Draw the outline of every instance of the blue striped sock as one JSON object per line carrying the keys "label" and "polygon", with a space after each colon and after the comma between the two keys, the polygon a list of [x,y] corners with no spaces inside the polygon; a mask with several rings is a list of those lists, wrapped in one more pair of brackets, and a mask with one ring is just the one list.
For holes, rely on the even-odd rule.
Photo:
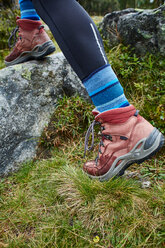
{"label": "blue striped sock", "polygon": [[101,68],[99,68],[96,72],[92,73],[89,77],[84,80],[83,81],[84,87],[85,85],[87,91],[98,111],[103,112],[112,109],[128,106],[130,105],[126,97],[125,97],[123,89],[117,77],[109,64]]}
{"label": "blue striped sock", "polygon": [[40,20],[40,18],[37,13],[35,9],[34,10],[33,2],[32,4],[31,0],[19,0],[21,15],[21,19],[27,19],[36,20]]}

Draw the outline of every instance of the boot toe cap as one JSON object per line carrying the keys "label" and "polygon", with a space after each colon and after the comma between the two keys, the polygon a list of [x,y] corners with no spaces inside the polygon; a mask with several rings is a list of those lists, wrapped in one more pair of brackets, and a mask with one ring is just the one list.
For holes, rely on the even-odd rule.
{"label": "boot toe cap", "polygon": [[96,165],[96,162],[93,160],[86,162],[83,167],[84,172],[85,172],[90,175],[93,176],[98,176],[98,169]]}

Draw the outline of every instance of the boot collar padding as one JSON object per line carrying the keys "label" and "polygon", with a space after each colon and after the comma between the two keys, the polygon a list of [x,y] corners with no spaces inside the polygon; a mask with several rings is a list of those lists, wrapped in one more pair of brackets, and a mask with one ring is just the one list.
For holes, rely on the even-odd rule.
{"label": "boot collar padding", "polygon": [[18,19],[16,22],[18,26],[24,30],[33,30],[37,28],[42,25],[42,22],[40,21],[36,21],[28,19]]}
{"label": "boot collar padding", "polygon": [[[123,123],[127,121],[130,117],[135,115],[136,111],[135,107],[133,105],[129,105],[131,106],[115,109],[110,110],[100,113],[98,113],[95,118],[96,121],[103,122],[108,122],[113,124],[118,123]],[[96,114],[96,110],[94,113]]]}

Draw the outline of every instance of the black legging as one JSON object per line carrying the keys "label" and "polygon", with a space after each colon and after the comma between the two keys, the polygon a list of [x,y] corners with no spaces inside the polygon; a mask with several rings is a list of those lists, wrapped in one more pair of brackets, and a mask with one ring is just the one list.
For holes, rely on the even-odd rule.
{"label": "black legging", "polygon": [[33,3],[36,10],[40,16],[49,27],[65,56],[81,80],[87,77],[99,68],[105,66],[108,62],[104,50],[102,40],[98,31],[94,23],[88,14],[76,0],[32,0]]}

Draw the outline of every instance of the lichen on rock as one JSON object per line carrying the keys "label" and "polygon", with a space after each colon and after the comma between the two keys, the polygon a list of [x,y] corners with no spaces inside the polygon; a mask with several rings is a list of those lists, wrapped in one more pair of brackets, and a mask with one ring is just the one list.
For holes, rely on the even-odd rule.
{"label": "lichen on rock", "polygon": [[106,15],[103,20],[99,26],[101,32],[104,39],[108,40],[109,47],[113,47],[121,43],[127,46],[129,45],[133,48],[136,53],[143,55],[149,52],[154,54],[157,53],[165,57],[165,5],[163,5],[158,8],[153,10],[146,10],[128,9],[120,11],[113,12]]}

